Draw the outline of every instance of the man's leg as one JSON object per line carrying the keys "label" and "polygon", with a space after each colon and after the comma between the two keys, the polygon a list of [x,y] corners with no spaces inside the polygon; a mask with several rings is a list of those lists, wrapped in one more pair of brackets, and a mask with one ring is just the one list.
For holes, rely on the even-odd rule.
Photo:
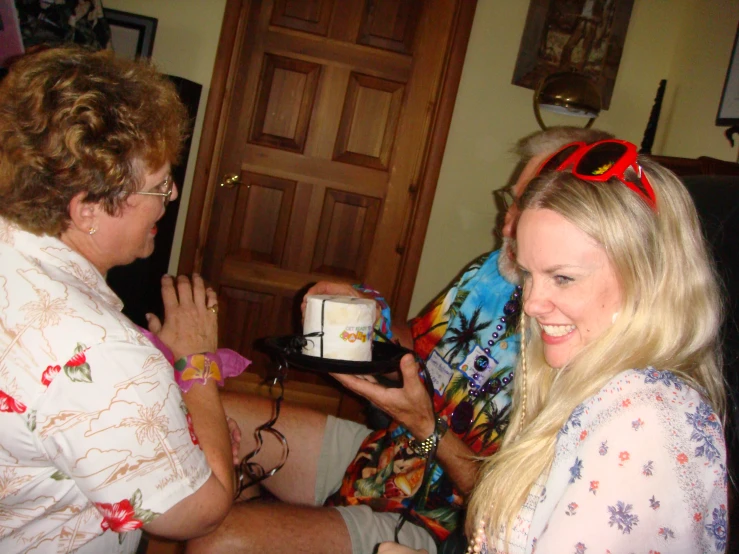
{"label": "man's leg", "polygon": [[332,508],[298,506],[276,502],[251,501],[234,505],[226,519],[216,531],[205,537],[191,540],[187,543],[186,554],[238,554],[242,553],[287,554],[329,554],[352,554],[351,540],[346,526],[339,512]]}
{"label": "man's leg", "polygon": [[[392,540],[397,514],[374,514],[366,505],[335,509],[318,507],[339,487],[346,468],[354,457],[369,430],[353,423],[333,418],[306,408],[284,404],[275,427],[286,436],[290,450],[287,462],[280,471],[263,483],[273,494],[286,503],[252,501],[235,504],[223,524],[212,535],[189,541],[186,554],[235,554],[241,552],[290,553],[370,553],[376,543]],[[254,448],[253,429],[271,418],[273,402],[266,399],[234,394],[223,394],[225,412],[236,421],[242,429],[241,457]],[[401,535],[401,543],[435,552],[433,541],[425,530],[406,522]],[[265,443],[255,460],[268,470],[280,461],[282,454],[282,445],[269,434],[265,434]]]}
{"label": "man's leg", "polygon": [[[286,438],[289,449],[289,454],[284,466],[273,476],[262,482],[262,485],[283,502],[310,505],[314,505],[317,466],[321,448],[327,415],[314,410],[283,402],[280,413],[274,428],[281,432]],[[226,414],[237,422],[241,430],[240,458],[253,451],[257,444],[253,431],[273,417],[274,401],[263,397],[231,393],[222,393],[221,397]],[[283,455],[283,445],[273,434],[262,432],[263,443],[260,451],[251,461],[258,463],[268,472],[279,463]]]}
{"label": "man's leg", "polygon": [[[321,554],[329,552],[352,554],[351,541],[347,527],[338,511],[332,508],[316,507],[316,482],[327,416],[317,411],[283,402],[275,428],[285,435],[290,450],[285,465],[273,476],[261,483],[282,502],[249,501],[235,504],[226,519],[216,531],[205,537],[189,541],[186,552],[208,554],[249,552],[280,553],[310,553]],[[229,393],[222,393],[222,399],[226,413],[238,423],[242,434],[240,453],[241,458],[256,447],[254,429],[272,418],[274,401],[260,397]],[[283,446],[271,433],[263,433],[264,443],[258,455],[252,459],[268,471],[278,464],[283,454]],[[359,448],[355,440],[356,445],[346,444],[354,450],[346,455],[347,462],[335,478],[337,488],[346,466]],[[330,484],[322,483],[321,488],[335,486]]]}

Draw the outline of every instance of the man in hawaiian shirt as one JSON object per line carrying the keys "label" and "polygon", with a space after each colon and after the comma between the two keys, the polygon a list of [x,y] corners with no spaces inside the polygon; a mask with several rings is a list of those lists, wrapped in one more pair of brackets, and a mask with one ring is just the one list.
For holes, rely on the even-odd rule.
{"label": "man in hawaiian shirt", "polygon": [[[480,256],[461,271],[458,278],[409,323],[377,321],[403,345],[414,350],[425,363],[434,391],[431,403],[417,363],[410,354],[401,360],[402,388],[387,388],[368,378],[349,375],[333,375],[348,388],[366,398],[394,419],[387,428],[373,431],[361,425],[299,407],[283,405],[276,427],[286,436],[291,452],[283,468],[262,484],[283,503],[238,503],[218,532],[189,543],[188,552],[218,552],[238,548],[246,551],[370,553],[378,542],[392,540],[401,513],[411,510],[398,536],[401,543],[433,553],[462,522],[465,498],[474,486],[479,463],[474,457],[494,454],[507,425],[519,340],[515,330],[520,296],[513,257],[516,205],[509,203],[502,228],[503,248]],[[611,137],[605,132],[560,126],[522,138],[516,149],[524,167],[509,193],[517,199],[545,159],[565,144],[576,141],[591,142]],[[251,430],[268,420],[272,412],[271,401],[226,394],[223,400],[228,415],[238,421],[244,437],[251,437]],[[423,482],[426,460],[422,446],[434,434],[438,439],[423,507],[410,501]],[[343,294],[376,298],[378,294],[340,283],[320,282],[310,289],[309,294]],[[283,451],[270,441],[260,454],[262,467],[275,467]],[[242,455],[254,447],[253,440],[242,439]]]}

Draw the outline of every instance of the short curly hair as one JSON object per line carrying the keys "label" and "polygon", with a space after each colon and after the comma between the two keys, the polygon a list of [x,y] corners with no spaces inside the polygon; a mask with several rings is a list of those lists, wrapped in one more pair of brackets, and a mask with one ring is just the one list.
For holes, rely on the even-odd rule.
{"label": "short curly hair", "polygon": [[120,59],[107,51],[92,51],[76,45],[41,50],[18,59],[0,84],[0,215],[24,229],[38,235],[60,236],[70,225],[69,202],[82,191],[85,202],[100,203],[109,214],[116,215],[129,195],[142,187],[146,173],[178,160],[189,124],[187,112],[170,80],[158,72],[149,62]]}

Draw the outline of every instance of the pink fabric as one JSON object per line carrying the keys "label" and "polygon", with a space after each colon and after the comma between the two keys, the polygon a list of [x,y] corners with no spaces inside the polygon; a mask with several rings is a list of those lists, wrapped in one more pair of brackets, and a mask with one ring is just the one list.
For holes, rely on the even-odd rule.
{"label": "pink fabric", "polygon": [[[225,378],[234,377],[240,375],[252,362],[231,349],[219,348],[213,356],[218,364],[222,377],[218,382],[219,386],[223,386]],[[175,362],[174,355],[170,348],[158,338],[158,336],[144,328],[139,327],[139,329],[152,343],[156,347],[162,352],[172,366]]]}

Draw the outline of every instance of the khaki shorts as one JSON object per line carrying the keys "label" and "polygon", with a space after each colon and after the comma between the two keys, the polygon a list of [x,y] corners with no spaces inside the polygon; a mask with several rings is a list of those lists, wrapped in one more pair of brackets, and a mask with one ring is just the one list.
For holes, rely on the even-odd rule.
{"label": "khaki shorts", "polygon": [[[328,415],[317,471],[315,497],[316,506],[323,505],[328,497],[339,490],[346,470],[355,457],[362,443],[372,430],[364,426]],[[394,541],[394,533],[399,514],[374,512],[367,506],[336,507],[346,524],[351,538],[353,554],[371,554],[379,542]],[[436,554],[436,546],[434,540],[427,530],[406,521],[400,531],[400,543],[415,549],[425,549],[431,554]]]}

